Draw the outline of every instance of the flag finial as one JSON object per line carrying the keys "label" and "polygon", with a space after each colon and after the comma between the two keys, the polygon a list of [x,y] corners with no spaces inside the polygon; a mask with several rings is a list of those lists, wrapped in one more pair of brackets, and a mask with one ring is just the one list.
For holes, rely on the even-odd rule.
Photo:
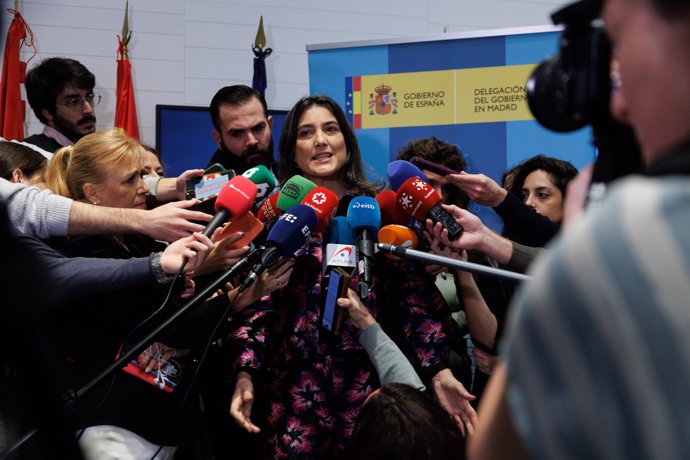
{"label": "flag finial", "polygon": [[253,48],[257,48],[262,49],[265,47],[266,43],[266,39],[264,31],[263,22],[263,16],[260,16],[260,20],[255,40],[253,46]]}

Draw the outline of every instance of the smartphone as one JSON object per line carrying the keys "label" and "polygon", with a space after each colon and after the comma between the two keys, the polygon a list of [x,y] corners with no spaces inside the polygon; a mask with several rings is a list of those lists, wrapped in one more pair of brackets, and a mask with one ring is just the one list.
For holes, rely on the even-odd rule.
{"label": "smartphone", "polygon": [[207,175],[213,173],[221,172],[227,169],[219,163],[215,163],[210,166],[204,170],[204,175]]}
{"label": "smartphone", "polygon": [[226,183],[236,175],[235,171],[231,169],[211,173],[207,173],[202,176],[193,178],[186,181],[185,186],[185,199],[197,198],[201,200],[217,195]]}
{"label": "smartphone", "polygon": [[420,157],[416,156],[409,161],[413,164],[419,168],[424,170],[425,169],[434,173],[444,176],[448,174],[458,174],[459,171],[454,170],[443,165],[432,162]]}
{"label": "smartphone", "polygon": [[325,300],[322,312],[321,321],[323,328],[331,332],[337,337],[340,333],[345,312],[337,304],[337,299],[341,297],[345,297],[350,283],[350,275],[341,268],[337,267],[330,270]]}

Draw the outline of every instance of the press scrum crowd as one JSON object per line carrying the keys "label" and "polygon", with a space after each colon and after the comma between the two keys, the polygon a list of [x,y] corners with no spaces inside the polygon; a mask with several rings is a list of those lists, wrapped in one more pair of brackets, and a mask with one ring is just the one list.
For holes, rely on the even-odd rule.
{"label": "press scrum crowd", "polygon": [[[585,208],[593,167],[578,171],[568,162],[538,154],[506,171],[500,184],[480,172],[469,172],[459,148],[435,137],[411,139],[388,166],[386,179],[371,183],[354,133],[340,105],[325,95],[300,98],[287,115],[277,148],[272,143],[272,121],[262,94],[243,85],[220,88],[209,105],[218,149],[205,167],[167,178],[157,152],[117,130],[96,130],[95,76],[76,60],[50,57],[27,71],[27,101],[46,129],[20,142],[0,142],[2,225],[2,385],[0,396],[0,450],[9,458],[455,458],[686,458],[690,457],[688,309],[690,189],[687,144],[690,128],[690,3],[671,0],[605,0],[600,10],[616,61],[609,114],[633,130],[643,165],[640,172],[611,183],[598,206]],[[504,222],[500,235],[467,210],[470,201],[493,208]],[[203,200],[187,197],[198,180],[220,182],[219,192]],[[432,254],[436,263],[415,261],[415,253]],[[527,272],[529,282],[511,276]]]}

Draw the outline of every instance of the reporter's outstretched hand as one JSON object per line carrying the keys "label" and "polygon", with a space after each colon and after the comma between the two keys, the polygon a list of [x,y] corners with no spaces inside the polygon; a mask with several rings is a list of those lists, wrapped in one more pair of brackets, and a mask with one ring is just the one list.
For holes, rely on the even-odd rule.
{"label": "reporter's outstretched hand", "polygon": [[139,367],[147,373],[159,368],[160,364],[164,364],[174,357],[181,357],[188,356],[190,352],[188,349],[184,350],[178,350],[160,342],[155,342],[148,347],[138,356],[137,360]]}
{"label": "reporter's outstretched hand", "polygon": [[140,232],[148,236],[158,240],[172,242],[196,232],[203,232],[204,226],[189,221],[193,220],[205,222],[210,222],[213,216],[199,211],[194,211],[186,209],[198,203],[196,199],[168,203],[148,211],[142,211],[143,215],[140,225]]}
{"label": "reporter's outstretched hand", "polygon": [[426,229],[431,238],[439,241],[444,245],[448,247],[463,250],[467,250],[474,249],[481,250],[483,246],[486,235],[490,231],[481,221],[477,216],[468,211],[453,205],[442,205],[445,210],[463,227],[463,231],[458,238],[452,241],[448,239],[448,231],[439,223],[434,224],[429,218],[426,222]]}
{"label": "reporter's outstretched hand", "polygon": [[260,428],[253,424],[250,418],[254,397],[254,389],[251,375],[243,371],[239,371],[237,376],[235,390],[231,401],[230,414],[237,423],[248,432],[253,433],[260,433]]}
{"label": "reporter's outstretched hand", "polygon": [[228,293],[229,299],[234,299],[233,306],[233,312],[237,313],[262,297],[284,287],[288,284],[295,262],[294,258],[283,260],[269,269],[263,272],[255,282],[243,293],[239,296],[236,296],[236,288]]}
{"label": "reporter's outstretched hand", "polygon": [[248,246],[232,249],[232,244],[244,236],[242,233],[235,233],[218,241],[219,236],[222,232],[221,227],[214,232],[211,238],[215,245],[211,252],[202,265],[195,271],[195,275],[201,275],[211,273],[218,271],[224,271],[228,269],[240,260],[243,255],[249,250]]}
{"label": "reporter's outstretched hand", "polygon": [[351,322],[360,330],[364,330],[376,322],[366,306],[364,306],[355,291],[349,288],[348,287],[347,297],[339,298],[337,302],[339,306],[346,309],[349,315]]}
{"label": "reporter's outstretched hand", "polygon": [[474,428],[477,424],[477,414],[470,402],[477,398],[470,394],[465,388],[453,375],[449,369],[444,369],[435,375],[432,379],[432,383],[435,394],[441,407],[448,413],[459,428],[463,436],[466,433],[470,435],[474,434]]}
{"label": "reporter's outstretched hand", "polygon": [[469,174],[465,172],[461,172],[457,174],[450,174],[445,176],[448,181],[459,188],[473,201],[481,205],[493,207],[498,206],[505,198],[508,192],[492,179],[484,174]]}
{"label": "reporter's outstretched hand", "polygon": [[185,267],[185,273],[190,273],[197,269],[204,261],[212,249],[214,245],[209,238],[200,233],[195,233],[190,236],[179,239],[168,246],[161,255],[161,268],[168,274],[176,274],[183,261],[187,259],[188,261]]}
{"label": "reporter's outstretched hand", "polygon": [[497,356],[486,352],[476,347],[474,347],[472,351],[473,357],[477,367],[480,371],[487,375],[491,375],[496,365],[498,360]]}
{"label": "reporter's outstretched hand", "polygon": [[202,169],[193,169],[191,170],[187,170],[182,173],[177,177],[175,183],[176,187],[177,200],[185,200],[186,181],[193,178],[203,176],[204,170]]}

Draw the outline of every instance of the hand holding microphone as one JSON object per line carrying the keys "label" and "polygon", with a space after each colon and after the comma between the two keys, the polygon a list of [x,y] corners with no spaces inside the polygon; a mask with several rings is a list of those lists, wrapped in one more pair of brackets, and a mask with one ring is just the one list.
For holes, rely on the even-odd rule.
{"label": "hand holding microphone", "polygon": [[442,197],[426,182],[417,177],[410,177],[402,183],[398,189],[396,196],[401,209],[409,214],[418,220],[430,219],[436,223],[440,223],[447,232],[447,236],[448,240],[455,240],[462,232],[462,227],[442,206]]}

